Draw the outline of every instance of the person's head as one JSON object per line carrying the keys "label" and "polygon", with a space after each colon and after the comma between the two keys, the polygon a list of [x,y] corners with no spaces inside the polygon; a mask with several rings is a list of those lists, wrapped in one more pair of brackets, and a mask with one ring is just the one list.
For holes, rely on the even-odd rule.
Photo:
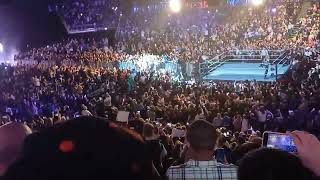
{"label": "person's head", "polygon": [[13,163],[14,161],[18,156],[21,150],[22,146],[24,140],[27,135],[31,134],[31,129],[27,126],[23,124],[17,123],[9,123],[2,126],[0,126],[0,176],[2,176],[6,171],[9,165]]}
{"label": "person's head", "polygon": [[138,133],[141,135],[143,134],[143,130],[145,121],[141,118],[138,118],[132,121],[129,121],[129,125],[131,129],[132,128]]}
{"label": "person's head", "polygon": [[261,133],[258,129],[255,133],[257,137],[261,137]]}
{"label": "person's head", "polygon": [[246,154],[251,151],[257,149],[261,147],[261,143],[258,143],[249,142],[242,144],[238,144],[236,143],[237,146],[234,148],[231,154],[231,163],[238,165],[238,161]]}
{"label": "person's head", "polygon": [[177,140],[173,149],[172,154],[175,159],[181,158],[180,157],[181,154],[180,154],[183,148],[183,143],[181,141]]}
{"label": "person's head", "polygon": [[87,105],[86,107],[83,103],[81,106],[82,110],[88,110]]}
{"label": "person's head", "polygon": [[240,180],[283,180],[287,179],[294,180],[309,180],[313,179],[313,174],[311,171],[304,167],[300,159],[292,154],[288,153],[289,152],[281,151],[276,149],[262,148],[263,149],[256,150],[248,153],[240,160],[239,164],[238,175]]}
{"label": "person's head", "polygon": [[143,129],[143,137],[146,138],[152,138],[154,135],[154,126],[150,123],[145,123]]}
{"label": "person's head", "polygon": [[258,144],[262,144],[263,139],[262,138],[255,135],[251,135],[251,137],[250,135],[248,141],[254,143]]}
{"label": "person's head", "polygon": [[194,160],[204,160],[208,158],[212,157],[213,151],[215,147],[218,136],[219,136],[217,131],[216,130],[213,125],[206,121],[200,120],[194,122],[188,127],[186,135],[187,141],[189,145],[189,148],[191,155]]}
{"label": "person's head", "polygon": [[230,149],[233,151],[237,148],[238,144],[236,142],[232,142],[230,145]]}
{"label": "person's head", "polygon": [[220,135],[217,140],[216,146],[217,148],[221,148],[226,144],[227,140],[224,136],[225,135],[221,134]]}
{"label": "person's head", "polygon": [[29,179],[37,180],[76,179],[152,179],[152,162],[148,158],[147,151],[141,137],[133,132],[106,120],[94,117],[79,117],[38,132],[31,135],[26,138],[20,158],[10,166],[4,178],[8,180]]}

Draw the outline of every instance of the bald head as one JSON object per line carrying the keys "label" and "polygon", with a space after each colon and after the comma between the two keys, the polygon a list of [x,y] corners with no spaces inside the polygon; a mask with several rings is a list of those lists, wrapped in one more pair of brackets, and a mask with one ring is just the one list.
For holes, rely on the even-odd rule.
{"label": "bald head", "polygon": [[24,140],[26,136],[32,132],[30,128],[27,126],[23,124],[17,123],[9,123],[2,126],[0,126],[0,176],[3,175],[9,165],[15,160],[19,153],[22,146]]}

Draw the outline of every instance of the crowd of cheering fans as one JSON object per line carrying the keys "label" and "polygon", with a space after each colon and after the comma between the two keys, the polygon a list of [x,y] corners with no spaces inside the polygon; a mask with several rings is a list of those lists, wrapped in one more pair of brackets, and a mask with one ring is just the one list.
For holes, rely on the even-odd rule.
{"label": "crowd of cheering fans", "polygon": [[94,28],[113,28],[117,26],[119,15],[119,1],[115,0],[75,0],[77,1],[69,0],[65,0],[62,6],[59,10],[59,14],[61,15],[65,22],[69,30],[73,31],[90,29]]}
{"label": "crowd of cheering fans", "polygon": [[[241,7],[232,7],[230,16],[225,17],[217,11],[191,10],[182,15],[171,15],[160,19],[156,8],[143,8],[120,21],[118,41],[113,47],[109,45],[108,39],[72,39],[27,51],[16,56],[19,65],[13,67],[4,65],[0,65],[0,159],[0,179],[82,179],[105,178],[116,179],[204,179],[243,180],[264,179],[269,180],[298,179],[311,180],[320,177],[320,141],[320,92],[319,37],[320,13],[319,3],[312,3],[305,16],[299,17],[299,8],[302,2],[296,1],[293,12],[287,13],[285,1],[272,6],[278,10],[272,12],[269,5],[259,9],[249,9]],[[186,82],[172,83],[169,75],[160,77],[151,73],[119,69],[116,64],[138,54],[149,54],[164,55],[184,61],[199,61],[203,55],[213,56],[229,50],[262,48],[271,49],[291,49],[291,57],[295,62],[286,77],[276,82],[259,82],[255,81],[233,82],[198,82],[191,84]],[[295,155],[275,149],[261,148],[262,133],[266,131],[287,132],[293,139],[298,151]],[[76,1],[71,4],[77,7],[68,10],[68,18],[76,24],[98,22],[103,19],[91,5],[89,1]],[[119,112],[129,112],[128,122],[117,121]],[[98,9],[107,4],[105,1],[92,1]],[[291,35],[295,22],[300,25],[298,31]],[[158,27],[153,22],[159,22]]]}
{"label": "crowd of cheering fans", "polygon": [[[145,7],[127,16],[123,15],[119,23],[119,28],[117,33],[118,41],[112,48],[107,40],[83,39],[78,40],[72,39],[67,40],[63,43],[57,43],[42,48],[32,49],[25,53],[20,54],[16,59],[42,60],[51,60],[71,59],[78,62],[88,61],[94,63],[107,63],[126,59],[129,55],[146,54],[165,55],[172,59],[178,59],[186,62],[197,61],[201,61],[203,56],[212,57],[231,50],[252,50],[265,48],[269,50],[287,49],[291,49],[302,52],[311,52],[312,57],[316,58],[319,51],[319,28],[320,21],[319,12],[319,3],[313,3],[307,10],[307,16],[299,17],[299,8],[297,8],[290,14],[286,8],[287,4],[283,2],[258,8],[236,7],[229,9],[230,13],[227,13],[227,18],[218,12],[199,9],[192,9],[182,14],[163,14],[163,9],[153,9]],[[298,24],[299,29],[295,36],[291,36],[292,31],[295,24]],[[295,6],[300,7],[302,2],[298,1]],[[276,12],[271,10],[276,8]]]}

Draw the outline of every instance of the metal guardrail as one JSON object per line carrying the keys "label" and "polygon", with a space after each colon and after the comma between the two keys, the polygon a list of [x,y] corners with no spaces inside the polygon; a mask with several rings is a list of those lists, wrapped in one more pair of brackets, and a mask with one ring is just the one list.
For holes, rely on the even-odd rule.
{"label": "metal guardrail", "polygon": [[[275,59],[274,61],[272,62],[272,64],[275,64],[276,62],[280,60],[280,61],[283,60],[283,58],[287,57],[285,55],[286,55],[286,51],[283,52],[278,58]],[[284,56],[284,57],[283,56]],[[280,59],[281,59],[281,60]]]}
{"label": "metal guardrail", "polygon": [[[230,50],[232,51],[227,51],[225,59],[226,58],[230,60],[228,61],[261,61],[262,59],[262,50]],[[268,50],[268,55],[269,61],[274,61],[278,59],[280,55],[281,56],[286,52],[283,50]]]}
{"label": "metal guardrail", "polygon": [[68,33],[71,34],[85,33],[92,32],[104,31],[118,28],[116,27],[111,26],[109,27],[104,27],[106,28],[100,27],[92,27],[84,29],[76,29],[68,27]]}
{"label": "metal guardrail", "polygon": [[68,33],[69,34],[75,34],[84,33],[93,32],[104,31],[112,29],[117,29],[119,24],[115,25],[116,27],[113,26],[108,24],[104,25],[106,27],[102,27],[102,25],[90,24],[76,25],[72,26],[68,25],[62,14],[59,12],[58,11],[58,15],[64,26]]}
{"label": "metal guardrail", "polygon": [[[250,50],[247,50],[243,49],[245,50],[229,50],[226,52],[257,52],[262,53],[260,52],[264,49],[259,50],[257,49]],[[269,52],[281,52],[284,50],[282,49],[278,50],[266,50]]]}
{"label": "metal guardrail", "polygon": [[217,55],[211,59],[209,60],[205,60],[205,62],[199,63],[199,74],[201,75],[205,75],[203,74],[208,73],[203,71],[203,70],[212,69],[216,66],[215,65],[220,63],[219,61],[220,57],[221,57],[226,53],[224,52],[222,53],[218,55]]}

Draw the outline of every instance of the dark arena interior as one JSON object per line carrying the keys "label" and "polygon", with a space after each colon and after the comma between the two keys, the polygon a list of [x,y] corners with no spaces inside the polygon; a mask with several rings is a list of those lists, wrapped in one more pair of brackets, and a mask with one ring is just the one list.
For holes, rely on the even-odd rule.
{"label": "dark arena interior", "polygon": [[60,180],[65,179],[174,180],[316,180],[320,177],[320,1],[316,0],[0,0],[0,180]]}

